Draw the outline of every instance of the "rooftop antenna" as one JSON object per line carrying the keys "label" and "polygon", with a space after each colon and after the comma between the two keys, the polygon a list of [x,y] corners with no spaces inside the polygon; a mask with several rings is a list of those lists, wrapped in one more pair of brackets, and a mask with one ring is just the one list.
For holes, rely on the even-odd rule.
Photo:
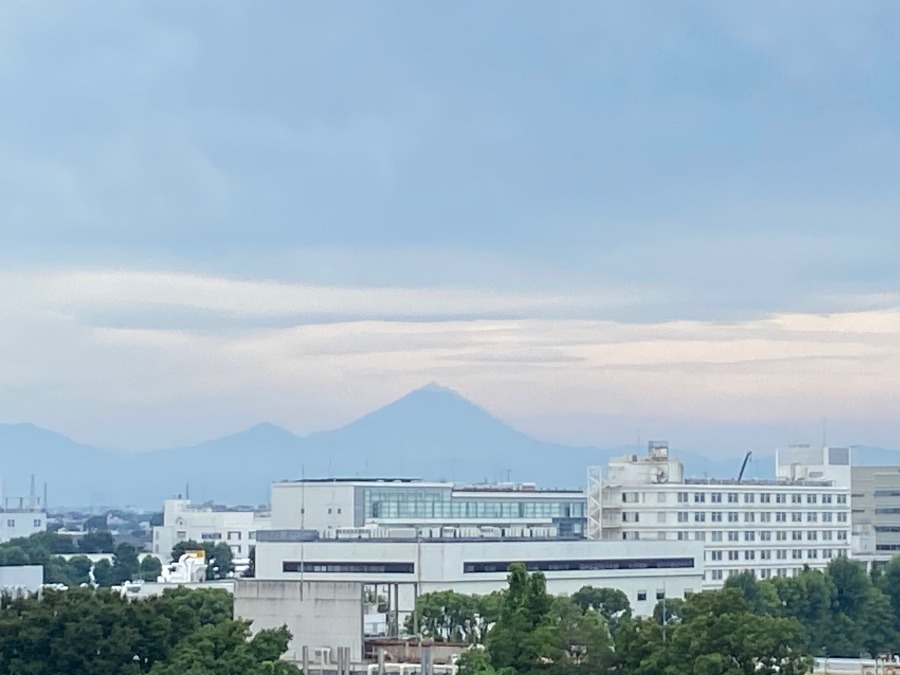
{"label": "rooftop antenna", "polygon": [[44,480],[43,487],[43,507],[46,512],[48,508],[48,483]]}
{"label": "rooftop antenna", "polygon": [[185,499],[189,501],[190,499],[190,489],[189,482],[186,482],[185,489]]}
{"label": "rooftop antenna", "polygon": [[30,507],[34,508],[36,500],[35,479],[35,475],[32,473],[30,476]]}
{"label": "rooftop antenna", "polygon": [[741,482],[748,463],[752,455],[752,451],[748,451],[745,456],[736,482]]}

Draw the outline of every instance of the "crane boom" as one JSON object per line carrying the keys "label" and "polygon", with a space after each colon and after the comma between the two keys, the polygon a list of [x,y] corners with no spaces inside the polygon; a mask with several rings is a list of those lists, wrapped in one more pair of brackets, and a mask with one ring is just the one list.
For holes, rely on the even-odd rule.
{"label": "crane boom", "polygon": [[752,451],[748,451],[745,456],[737,479],[739,483],[741,481],[747,466],[749,460],[752,454]]}

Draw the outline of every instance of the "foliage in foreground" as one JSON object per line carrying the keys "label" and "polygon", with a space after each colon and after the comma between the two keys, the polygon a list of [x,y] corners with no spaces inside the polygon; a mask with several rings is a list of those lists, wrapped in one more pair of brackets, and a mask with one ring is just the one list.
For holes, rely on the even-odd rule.
{"label": "foliage in foreground", "polygon": [[215,589],[171,589],[159,597],[135,602],[126,600],[105,589],[73,588],[66,591],[46,590],[42,598],[1,599],[0,604],[0,675],[135,675],[142,672],[157,675],[299,675],[299,669],[278,660],[287,647],[291,636],[286,629],[263,630],[250,639],[248,623],[232,620],[232,597],[226,591]]}

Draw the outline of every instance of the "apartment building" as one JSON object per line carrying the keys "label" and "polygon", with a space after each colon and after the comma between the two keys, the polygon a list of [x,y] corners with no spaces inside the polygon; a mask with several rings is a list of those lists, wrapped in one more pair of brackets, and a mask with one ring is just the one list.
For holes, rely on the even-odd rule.
{"label": "apartment building", "polygon": [[875,566],[883,566],[894,556],[900,554],[900,466],[862,466],[852,468],[852,518],[853,555]]}
{"label": "apartment building", "polygon": [[749,570],[761,579],[795,575],[805,567],[824,568],[832,558],[850,553],[850,449],[796,446],[777,452],[775,480],[742,480],[685,478],[682,463],[670,457],[667,443],[651,442],[647,458],[629,455],[611,460],[606,468],[591,467],[588,479],[588,538],[606,540],[703,542],[705,565],[704,588],[719,588],[729,576]]}

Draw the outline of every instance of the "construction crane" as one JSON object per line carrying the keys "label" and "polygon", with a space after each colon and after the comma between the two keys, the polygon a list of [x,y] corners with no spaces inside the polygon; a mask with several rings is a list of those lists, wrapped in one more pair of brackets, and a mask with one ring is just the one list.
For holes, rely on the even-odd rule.
{"label": "construction crane", "polygon": [[752,454],[752,451],[748,451],[745,456],[738,476],[737,481],[739,482],[741,481],[745,471],[748,463]]}

